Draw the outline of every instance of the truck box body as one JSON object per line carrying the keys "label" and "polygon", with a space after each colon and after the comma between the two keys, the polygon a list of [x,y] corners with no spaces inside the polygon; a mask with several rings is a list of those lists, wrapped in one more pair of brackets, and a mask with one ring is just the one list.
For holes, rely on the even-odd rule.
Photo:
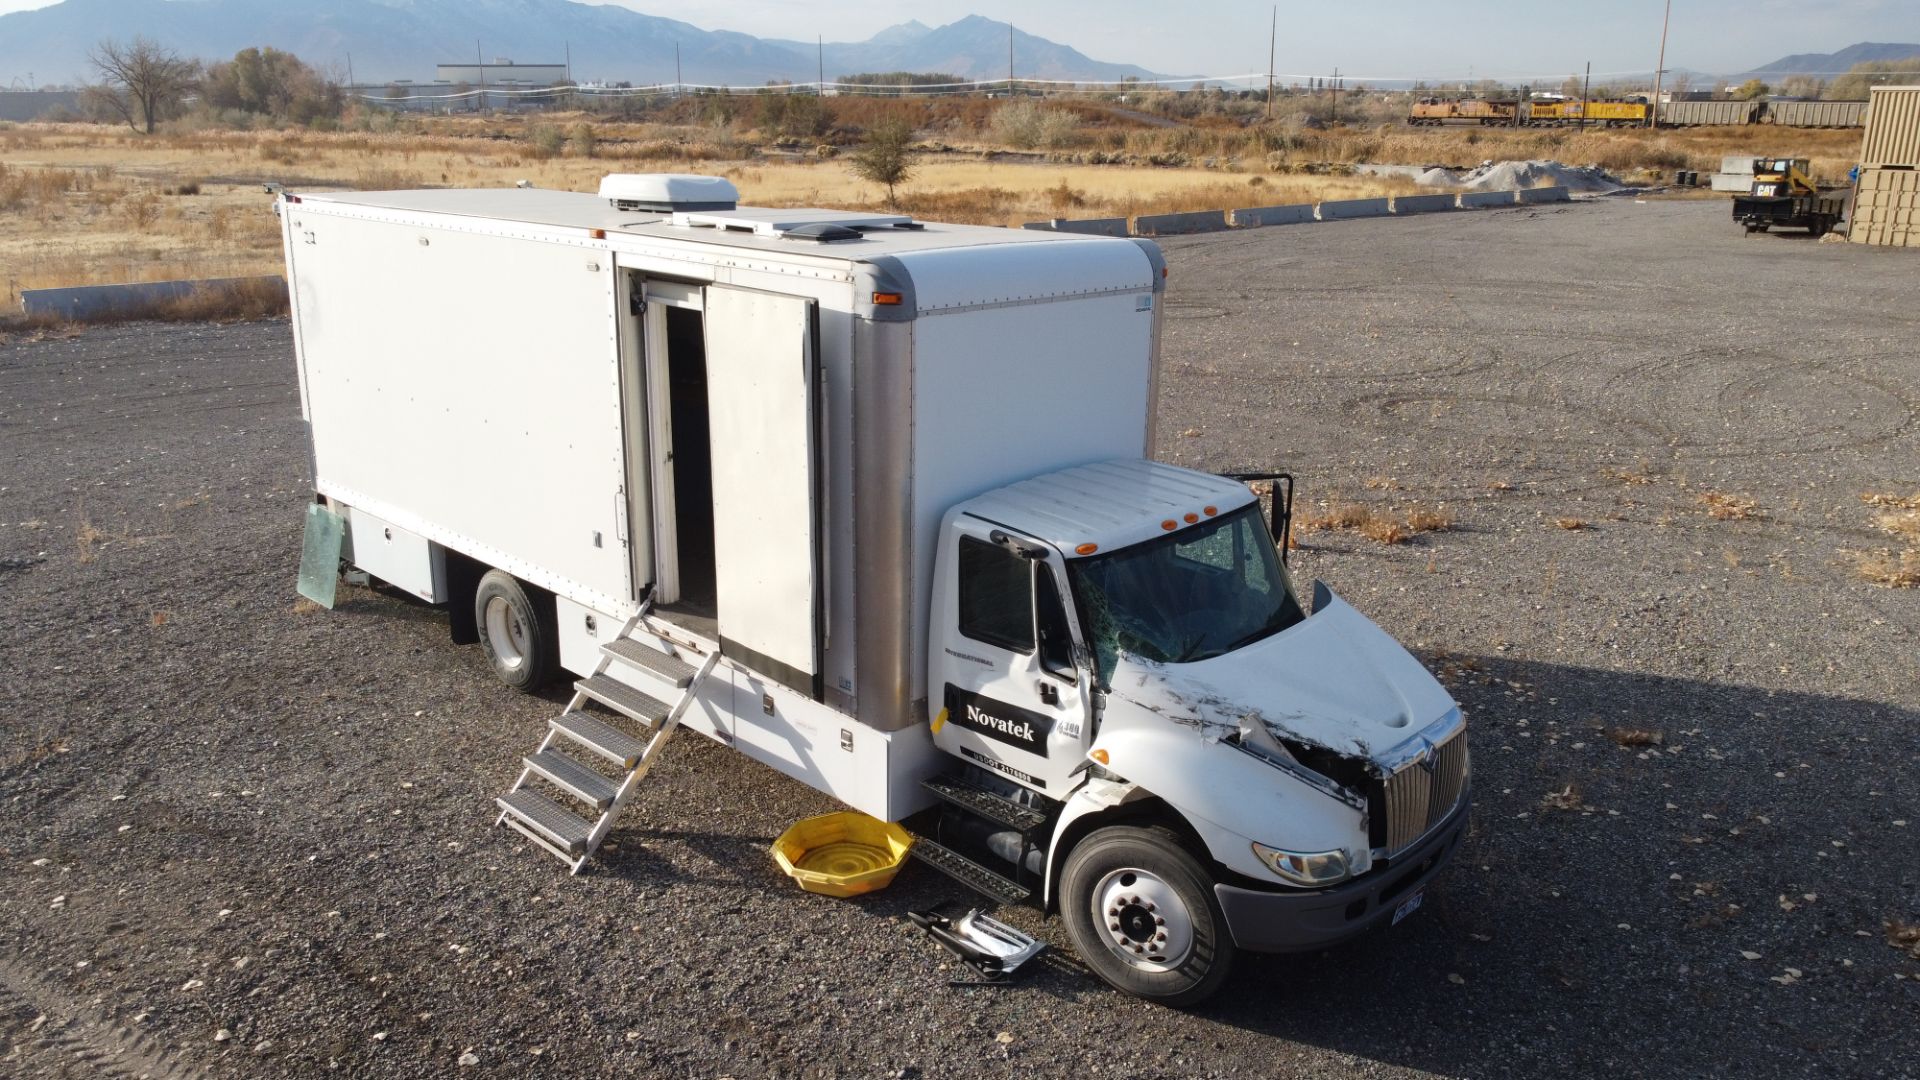
{"label": "truck box body", "polygon": [[[704,725],[751,753],[751,733],[724,730],[732,713],[788,721],[787,699],[819,729],[843,719],[924,744],[926,627],[936,533],[946,508],[975,494],[1059,467],[1148,453],[1163,270],[1151,243],[928,223],[831,211],[625,212],[590,194],[515,189],[307,194],[282,204],[304,416],[312,427],[316,492],[352,511],[355,549],[395,536],[424,539],[381,563],[379,575],[430,600],[444,600],[448,571],[425,553],[455,552],[555,593],[564,666],[583,674],[651,587],[665,611],[689,599],[692,626],[756,679],[735,678],[736,694],[781,697],[781,713],[710,703]],[[823,767],[783,730],[760,756],[795,775]],[[804,778],[881,817],[899,816],[900,798]],[[706,394],[706,439],[690,426],[676,459],[673,431],[696,422],[679,395]],[[851,224],[858,234],[834,243],[796,235]],[[703,443],[710,456],[703,476],[685,473]]]}

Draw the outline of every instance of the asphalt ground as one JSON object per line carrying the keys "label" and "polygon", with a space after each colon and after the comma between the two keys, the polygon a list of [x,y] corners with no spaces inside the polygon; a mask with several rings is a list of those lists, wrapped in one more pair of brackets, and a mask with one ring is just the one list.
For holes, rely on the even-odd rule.
{"label": "asphalt ground", "polygon": [[1349,500],[1386,512],[1443,508],[1455,525],[1390,546],[1340,528],[1302,534],[1295,574],[1323,580],[1432,663],[1466,708],[1475,755],[1475,825],[1457,864],[1402,926],[1317,955],[1243,958],[1221,997],[1187,1014],[1116,995],[1069,959],[1059,921],[1022,908],[1002,915],[1061,947],[1050,963],[1006,988],[951,987],[963,974],[903,913],[965,895],[928,869],[910,865],[890,890],[853,902],[809,897],[778,875],[766,846],[793,819],[834,808],[826,798],[697,737],[677,741],[642,788],[607,857],[578,879],[492,825],[493,803],[557,706],[498,687],[475,648],[449,645],[443,615],[372,590],[349,589],[331,614],[296,605],[293,586],[307,483],[287,325],[134,326],[16,337],[0,349],[0,1076],[427,1076],[1915,1076],[1920,960],[1889,944],[1887,922],[1920,923],[1920,592],[1867,582],[1857,554],[1900,549],[1861,496],[1920,492],[1920,266],[1910,254],[1739,233],[1721,203],[1624,201],[1269,229],[1171,241],[1161,456],[1202,467],[1286,467],[1299,477],[1302,517]]}

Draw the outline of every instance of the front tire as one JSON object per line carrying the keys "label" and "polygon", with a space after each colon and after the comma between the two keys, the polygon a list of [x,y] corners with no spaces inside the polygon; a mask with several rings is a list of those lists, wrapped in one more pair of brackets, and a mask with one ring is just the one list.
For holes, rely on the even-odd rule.
{"label": "front tire", "polygon": [[1108,983],[1135,996],[1173,1007],[1188,1007],[1206,1000],[1220,988],[1231,971],[1234,949],[1207,870],[1167,829],[1114,826],[1092,832],[1073,848],[1063,869],[1061,907],[1070,939],[1081,958]]}
{"label": "front tire", "polygon": [[483,575],[475,591],[474,608],[479,639],[497,676],[509,686],[526,693],[535,693],[552,680],[558,670],[558,629],[553,596],[495,568]]}

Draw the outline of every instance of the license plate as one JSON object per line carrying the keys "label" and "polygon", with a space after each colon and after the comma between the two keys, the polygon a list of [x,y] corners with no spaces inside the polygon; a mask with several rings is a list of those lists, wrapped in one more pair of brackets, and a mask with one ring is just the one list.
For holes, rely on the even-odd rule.
{"label": "license plate", "polygon": [[1396,908],[1390,925],[1396,925],[1406,917],[1419,909],[1424,901],[1424,890],[1421,890],[1405,900]]}

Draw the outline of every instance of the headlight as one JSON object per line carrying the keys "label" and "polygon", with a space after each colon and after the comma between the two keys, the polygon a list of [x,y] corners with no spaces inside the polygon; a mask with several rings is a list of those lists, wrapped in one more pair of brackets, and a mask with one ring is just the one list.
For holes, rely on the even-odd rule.
{"label": "headlight", "polygon": [[1345,850],[1310,853],[1291,852],[1273,848],[1254,842],[1252,848],[1257,858],[1279,876],[1293,883],[1306,886],[1323,886],[1337,883],[1350,876],[1349,860]]}

